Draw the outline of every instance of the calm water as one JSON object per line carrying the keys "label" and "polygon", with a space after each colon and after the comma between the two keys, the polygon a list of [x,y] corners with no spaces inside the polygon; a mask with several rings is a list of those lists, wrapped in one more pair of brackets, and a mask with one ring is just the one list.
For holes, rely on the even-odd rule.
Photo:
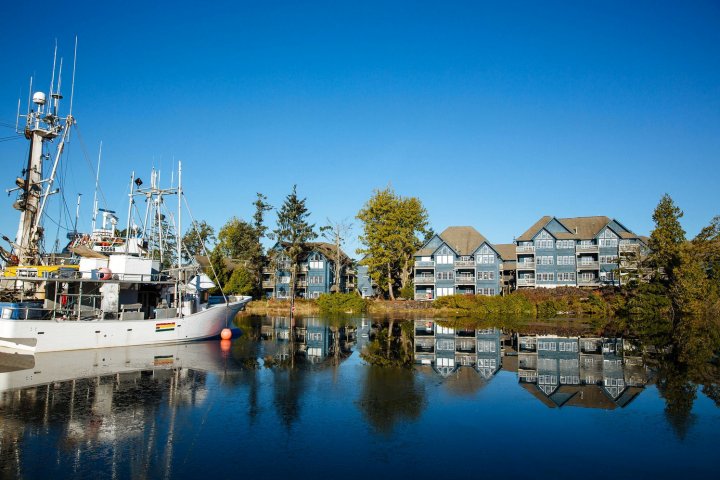
{"label": "calm water", "polygon": [[247,323],[243,335],[228,346],[216,341],[157,348],[127,348],[39,355],[32,357],[1,355],[0,372],[0,476],[4,478],[106,477],[121,478],[302,478],[475,477],[498,474],[544,478],[580,475],[585,478],[666,478],[714,473],[720,424],[716,368],[703,369],[703,383],[693,383],[687,370],[644,356],[633,341],[589,333],[579,338],[575,332],[552,333],[548,328],[457,330],[427,320],[394,327],[398,338],[388,351],[385,332],[360,319],[329,323],[319,319],[298,320],[292,335],[288,320],[264,318]]}

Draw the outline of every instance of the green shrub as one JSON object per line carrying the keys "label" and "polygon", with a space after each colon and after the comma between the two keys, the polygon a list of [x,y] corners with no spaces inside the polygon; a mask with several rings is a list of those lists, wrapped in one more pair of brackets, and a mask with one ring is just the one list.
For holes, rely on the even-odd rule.
{"label": "green shrub", "polygon": [[321,294],[317,301],[320,312],[324,314],[335,314],[342,313],[357,314],[365,312],[367,307],[367,302],[356,293],[337,293],[333,294]]}

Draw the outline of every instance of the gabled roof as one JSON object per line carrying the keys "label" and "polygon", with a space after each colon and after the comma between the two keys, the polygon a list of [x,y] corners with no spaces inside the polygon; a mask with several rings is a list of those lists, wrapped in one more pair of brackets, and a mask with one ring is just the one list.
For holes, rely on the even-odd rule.
{"label": "gabled roof", "polygon": [[590,239],[595,238],[600,231],[612,221],[608,216],[592,216],[589,217],[558,218],[558,221],[575,234],[575,238],[584,239]]}
{"label": "gabled roof", "polygon": [[[549,232],[557,239],[562,240],[566,239],[589,240],[594,238],[607,226],[614,220],[606,216],[596,216],[560,218],[549,216],[543,216],[525,232],[515,240],[518,241],[530,241],[546,226],[555,218],[565,228],[570,232]],[[630,232],[616,232],[622,239],[642,238]]]}
{"label": "gabled roof", "polygon": [[437,249],[437,247],[429,247],[433,239],[438,238],[454,251],[458,256],[467,256],[472,255],[484,242],[493,248],[495,247],[489,243],[484,236],[471,226],[453,226],[447,228],[439,234],[435,234],[425,245],[415,253],[415,256],[431,256]]}
{"label": "gabled roof", "polygon": [[502,260],[505,261],[516,261],[517,259],[516,248],[516,244],[495,244],[494,246],[495,250],[499,253]]}
{"label": "gabled roof", "polygon": [[525,232],[521,236],[517,238],[517,241],[528,241],[532,240],[535,235],[545,226],[552,220],[553,216],[543,216]]}
{"label": "gabled roof", "polygon": [[439,236],[442,240],[459,255],[470,255],[486,241],[485,237],[471,226],[455,226],[446,228]]}
{"label": "gabled roof", "polygon": [[[335,245],[325,242],[308,242],[304,251],[300,257],[301,261],[305,261],[312,252],[318,252],[324,255],[329,260],[333,260],[335,253]],[[346,255],[344,251],[340,249],[341,260],[343,264],[348,264],[352,263],[352,259]],[[284,247],[278,243],[277,243],[272,248],[273,250],[282,251]],[[282,245],[286,245],[285,241]]]}

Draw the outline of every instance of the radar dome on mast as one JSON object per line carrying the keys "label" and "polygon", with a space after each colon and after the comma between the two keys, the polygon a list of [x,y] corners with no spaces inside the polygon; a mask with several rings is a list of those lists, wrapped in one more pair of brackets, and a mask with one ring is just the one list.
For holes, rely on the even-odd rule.
{"label": "radar dome on mast", "polygon": [[32,99],[33,103],[34,103],[41,106],[41,105],[45,105],[46,101],[46,97],[45,93],[41,92],[36,92],[35,94],[34,92]]}

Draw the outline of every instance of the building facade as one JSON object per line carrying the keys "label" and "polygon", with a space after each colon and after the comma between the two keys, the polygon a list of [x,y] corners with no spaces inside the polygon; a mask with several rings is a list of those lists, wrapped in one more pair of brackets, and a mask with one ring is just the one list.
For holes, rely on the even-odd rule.
{"label": "building facade", "polygon": [[432,300],[442,296],[460,294],[477,295],[497,295],[501,294],[502,274],[502,258],[497,249],[472,227],[466,226],[449,227],[440,234],[435,234],[414,256],[414,284],[416,300]]}
{"label": "building facade", "polygon": [[564,218],[544,216],[515,240],[516,250],[516,282],[517,288],[576,286],[581,287],[597,287],[605,285],[618,285],[628,280],[639,268],[638,262],[647,247],[644,238],[635,234],[618,221],[604,216]]}
{"label": "building facade", "polygon": [[[301,259],[297,267],[297,276],[295,292],[296,297],[305,298],[317,298],[324,293],[354,291],[356,282],[351,260],[342,252],[339,267],[333,259],[335,249],[334,245],[322,242],[312,242],[307,245],[307,250],[302,254]],[[262,285],[264,296],[268,298],[286,299],[290,297],[291,261],[284,252],[284,248],[277,243],[271,250],[269,263],[263,270]],[[340,268],[340,285],[335,285],[335,274],[336,268]]]}

